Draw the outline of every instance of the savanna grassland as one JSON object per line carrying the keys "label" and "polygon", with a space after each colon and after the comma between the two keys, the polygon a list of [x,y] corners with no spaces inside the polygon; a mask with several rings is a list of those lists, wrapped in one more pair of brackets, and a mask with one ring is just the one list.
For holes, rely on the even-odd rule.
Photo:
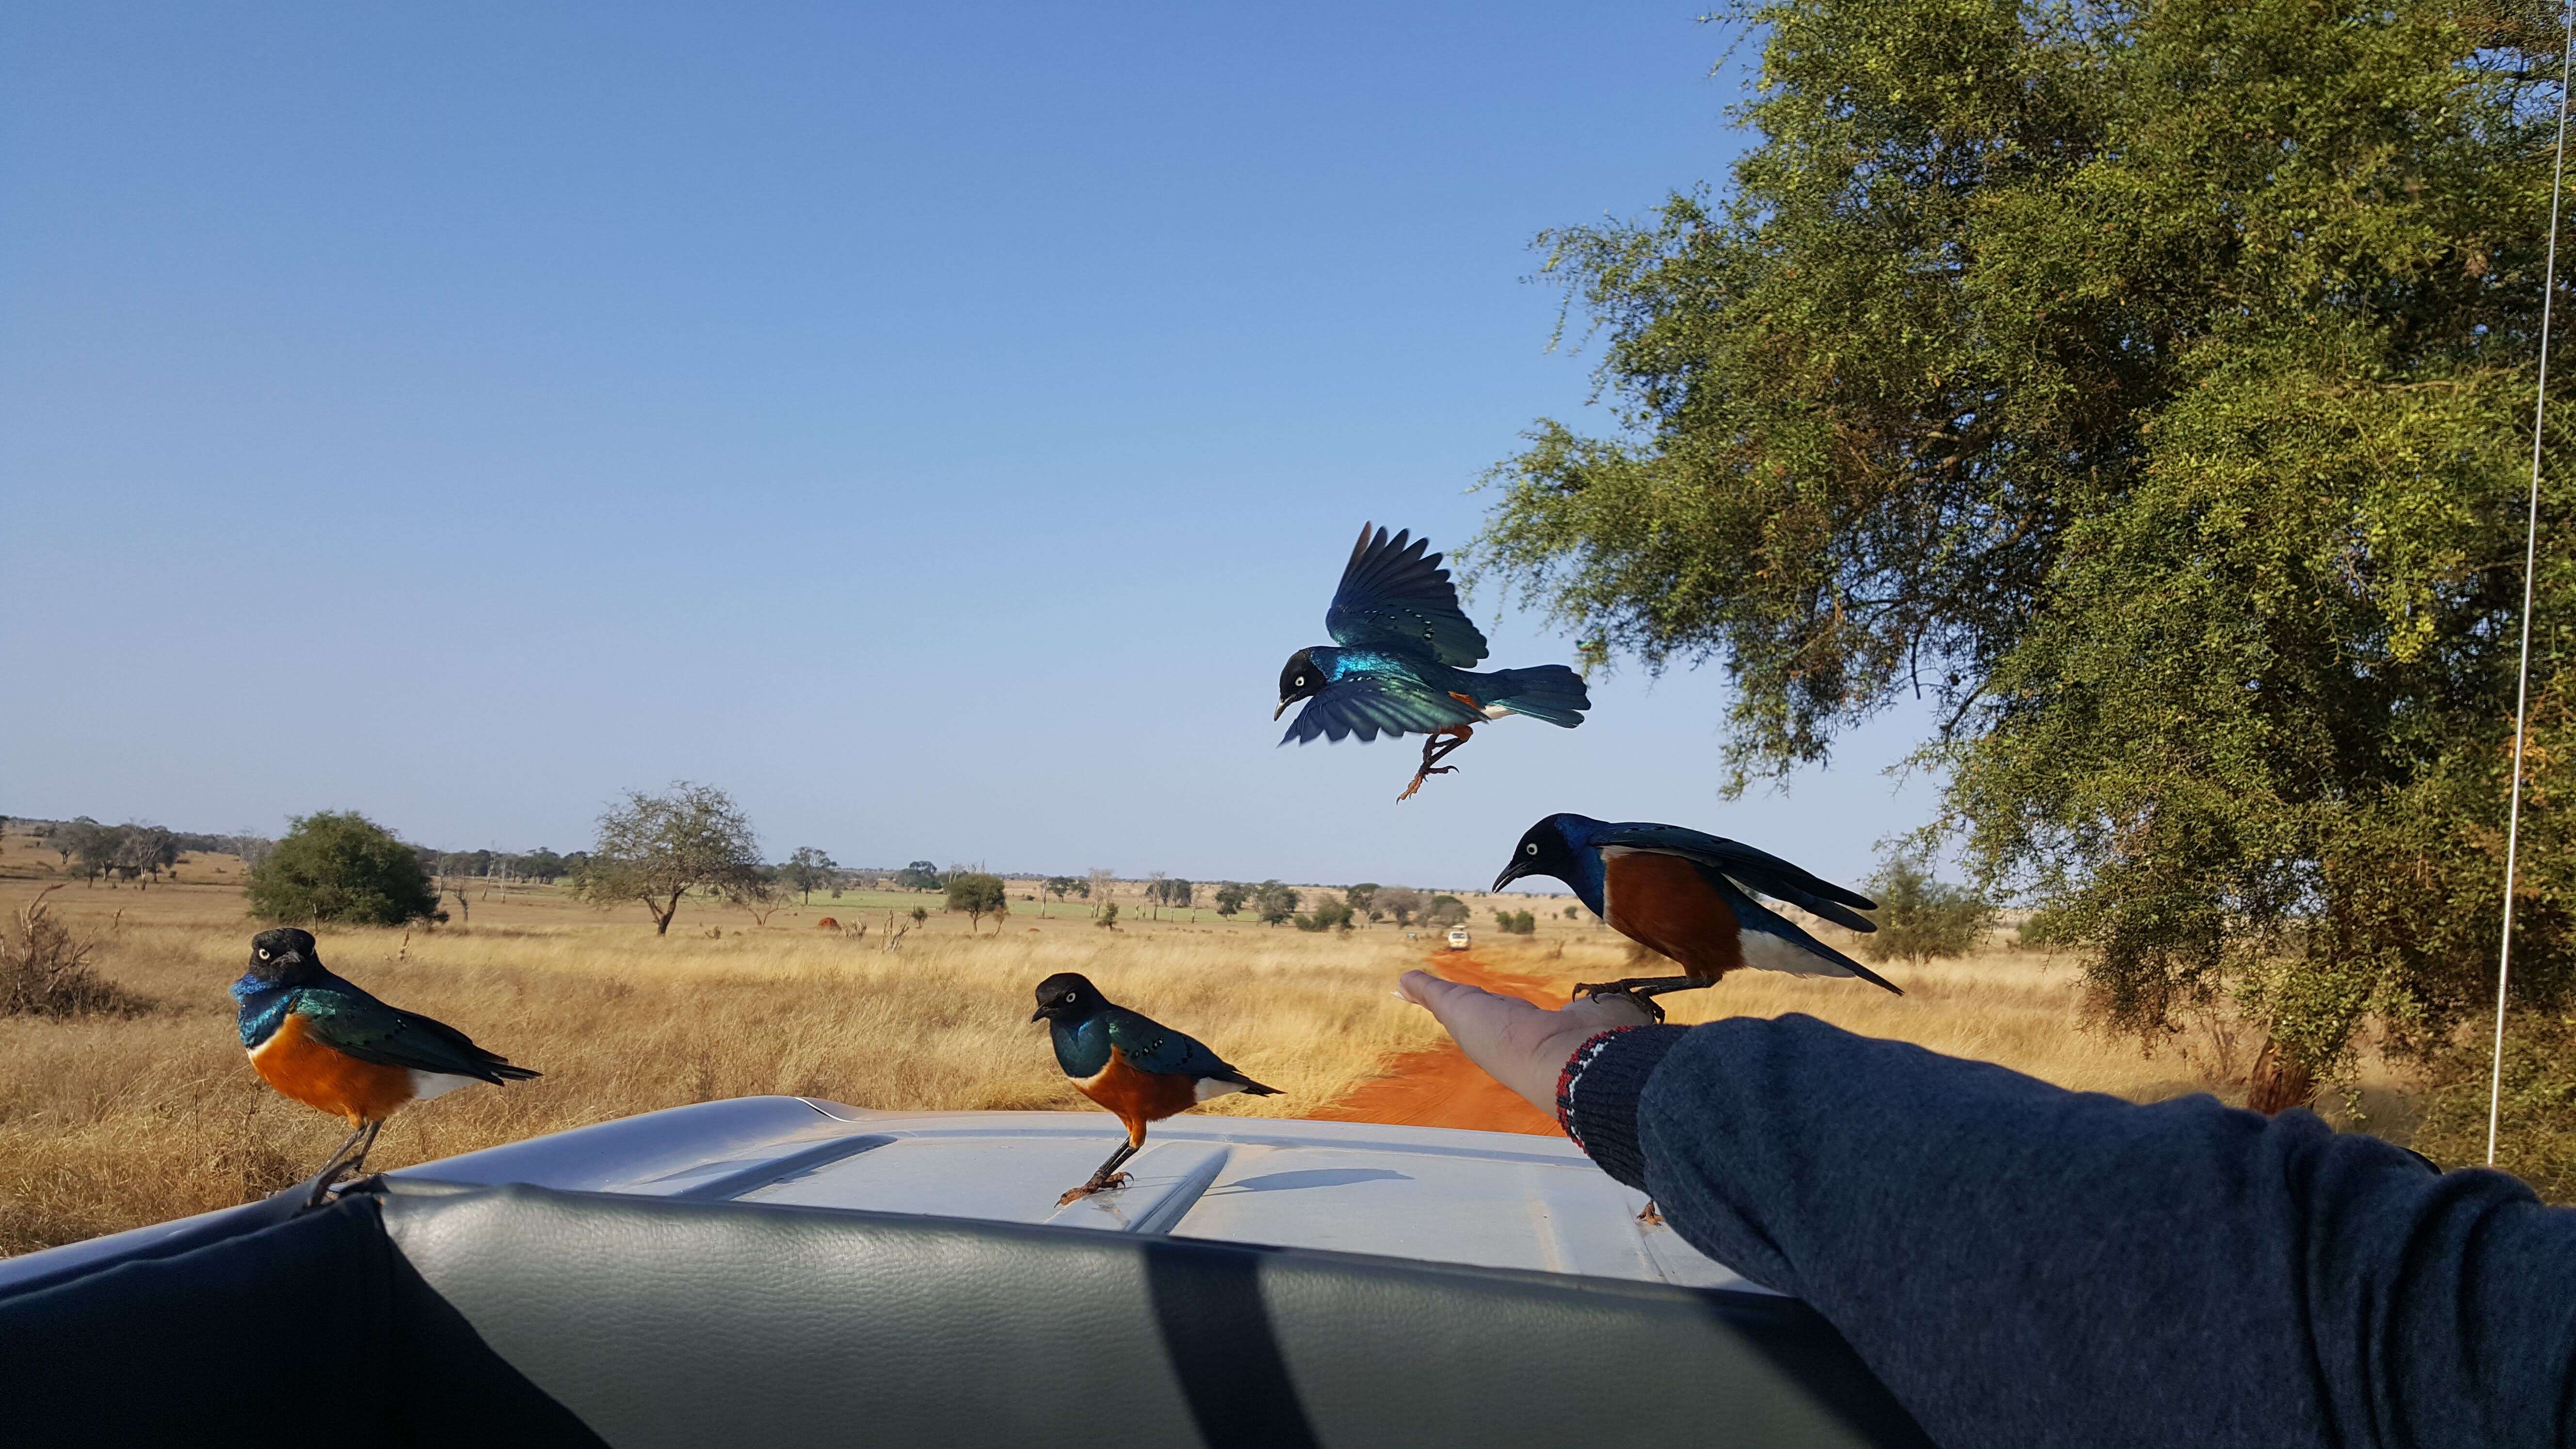
{"label": "savanna grassland", "polygon": [[[691,901],[661,938],[637,908],[597,912],[552,889],[519,887],[471,901],[470,921],[427,930],[326,929],[318,934],[329,965],[399,1004],[445,1019],[546,1076],[520,1086],[463,1090],[397,1117],[370,1162],[384,1169],[658,1108],[738,1095],[784,1092],[873,1108],[1091,1110],[1064,1082],[1029,1011],[1032,985],[1052,971],[1081,970],[1119,1000],[1188,1028],[1283,1096],[1221,1098],[1201,1111],[1291,1117],[1332,1103],[1403,1054],[1441,1041],[1434,1023],[1387,990],[1399,970],[1439,962],[1438,933],[1380,925],[1342,934],[1221,922],[1205,909],[1152,919],[1125,882],[1118,930],[1098,929],[1081,901],[1037,907],[1014,882],[1010,916],[973,925],[928,895],[817,897],[755,924],[742,910]],[[93,943],[97,973],[144,1004],[131,1015],[0,1018],[0,1253],[18,1252],[260,1197],[309,1173],[346,1129],[266,1090],[243,1059],[224,986],[241,972],[251,932],[231,857],[189,856],[172,884],[111,889],[72,881],[47,898],[53,913]],[[2073,966],[1997,947],[1960,961],[1885,969],[1909,993],[1901,999],[1857,983],[1743,973],[1713,992],[1672,999],[1674,1021],[1803,1010],[1855,1030],[1991,1060],[2070,1086],[2146,1099],[2227,1087],[2229,1064],[2206,1032],[2157,1053],[2083,1029]],[[1563,918],[1567,898],[1513,898],[1543,917],[1533,937],[1498,935],[1478,898],[1476,955],[1493,969],[1563,985],[1625,973],[1627,947],[1593,922]],[[14,913],[56,878],[34,840],[12,836],[0,852],[0,911]],[[2369,1064],[2348,1103],[2402,1122],[2407,1099]],[[904,934],[896,950],[883,949],[888,911]]]}

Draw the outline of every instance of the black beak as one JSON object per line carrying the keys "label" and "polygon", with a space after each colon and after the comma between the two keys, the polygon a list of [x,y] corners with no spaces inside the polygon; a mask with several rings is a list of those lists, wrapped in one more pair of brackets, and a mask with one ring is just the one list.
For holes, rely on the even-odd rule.
{"label": "black beak", "polygon": [[1506,885],[1528,873],[1529,869],[1517,858],[1498,875],[1490,889],[1491,892],[1500,892]]}
{"label": "black beak", "polygon": [[1045,1015],[1044,1008],[1042,1007],[1034,1011],[1029,1021],[1034,1023],[1043,1019]]}
{"label": "black beak", "polygon": [[1295,701],[1291,699],[1282,699],[1274,711],[1274,722],[1283,715],[1287,707]]}

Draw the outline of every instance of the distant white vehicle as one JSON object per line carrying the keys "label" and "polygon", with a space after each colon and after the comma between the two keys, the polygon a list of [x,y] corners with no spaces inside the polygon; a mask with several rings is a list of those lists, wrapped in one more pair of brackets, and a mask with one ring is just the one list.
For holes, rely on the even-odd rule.
{"label": "distant white vehicle", "polygon": [[1468,930],[1462,927],[1450,930],[1447,935],[1447,945],[1450,950],[1462,951],[1469,949],[1471,942]]}

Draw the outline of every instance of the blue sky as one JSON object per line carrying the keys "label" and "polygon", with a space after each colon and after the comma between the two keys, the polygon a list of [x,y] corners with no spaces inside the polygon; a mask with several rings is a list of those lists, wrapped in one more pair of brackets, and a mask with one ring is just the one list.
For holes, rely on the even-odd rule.
{"label": "blue sky", "polygon": [[[0,18],[0,570],[12,602],[0,615],[0,810],[274,831],[294,812],[355,807],[415,839],[453,847],[576,847],[616,791],[691,777],[734,791],[775,855],[812,843],[851,863],[980,860],[1005,868],[1461,884],[1487,879],[1528,821],[1552,809],[1698,824],[1853,878],[1932,802],[1884,775],[1922,720],[1891,716],[1783,795],[1719,801],[1719,672],[1612,675],[1580,731],[1516,721],[1482,733],[1419,798],[1396,806],[1413,746],[1273,747],[1278,666],[1308,642],[1361,519],[1464,543],[1483,513],[1469,486],[1541,414],[1597,428],[1586,356],[1547,351],[1559,297],[1524,278],[1538,228],[1647,209],[1671,188],[1725,179],[1738,78],[1709,72],[1728,39],[1685,4],[926,7],[11,5]],[[1570,659],[1568,644],[1488,592],[1470,601],[1504,665]]]}

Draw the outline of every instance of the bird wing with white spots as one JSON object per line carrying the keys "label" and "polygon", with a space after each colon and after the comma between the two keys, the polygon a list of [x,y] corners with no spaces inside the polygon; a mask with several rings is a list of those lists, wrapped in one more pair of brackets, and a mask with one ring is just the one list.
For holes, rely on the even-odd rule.
{"label": "bird wing with white spots", "polygon": [[1483,722],[1488,716],[1451,696],[1416,682],[1383,675],[1364,675],[1333,683],[1311,698],[1291,722],[1280,743],[1307,743],[1319,736],[1337,742],[1352,734],[1367,743],[1379,735],[1432,734],[1448,727]]}
{"label": "bird wing with white spots", "polygon": [[1453,668],[1470,669],[1488,655],[1488,642],[1462,611],[1456,591],[1438,553],[1426,553],[1428,539],[1409,540],[1409,532],[1399,532],[1390,539],[1386,531],[1364,525],[1325,617],[1326,630],[1337,643],[1350,648],[1387,647],[1430,656]]}

